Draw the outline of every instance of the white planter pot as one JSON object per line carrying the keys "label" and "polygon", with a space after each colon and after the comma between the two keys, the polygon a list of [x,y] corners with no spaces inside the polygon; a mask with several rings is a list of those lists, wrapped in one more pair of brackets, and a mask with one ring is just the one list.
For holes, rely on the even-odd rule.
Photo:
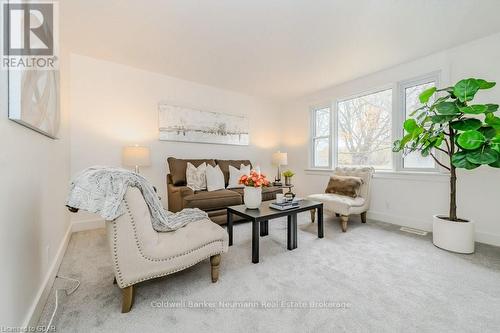
{"label": "white planter pot", "polygon": [[473,221],[463,222],[455,222],[443,219],[437,215],[433,215],[433,244],[438,247],[450,251],[460,253],[469,254],[474,253],[475,233],[475,224]]}
{"label": "white planter pot", "polygon": [[245,206],[249,209],[254,209],[259,208],[262,202],[262,188],[260,187],[252,187],[248,186],[244,188],[244,202]]}

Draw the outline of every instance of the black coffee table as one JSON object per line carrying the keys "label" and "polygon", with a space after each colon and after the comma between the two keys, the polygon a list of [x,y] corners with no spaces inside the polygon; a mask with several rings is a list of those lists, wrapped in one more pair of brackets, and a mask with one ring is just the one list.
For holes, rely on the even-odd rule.
{"label": "black coffee table", "polygon": [[263,202],[259,209],[247,209],[245,205],[231,206],[227,208],[227,229],[229,236],[229,246],[233,245],[233,214],[244,218],[244,219],[252,222],[252,263],[259,263],[259,236],[267,236],[269,220],[287,216],[288,221],[287,230],[287,247],[289,251],[297,248],[297,214],[301,212],[308,211],[316,209],[318,216],[317,222],[318,228],[318,238],[324,238],[323,215],[323,203],[307,200],[303,200],[299,202],[299,206],[294,208],[282,211],[271,208],[268,205],[273,201]]}

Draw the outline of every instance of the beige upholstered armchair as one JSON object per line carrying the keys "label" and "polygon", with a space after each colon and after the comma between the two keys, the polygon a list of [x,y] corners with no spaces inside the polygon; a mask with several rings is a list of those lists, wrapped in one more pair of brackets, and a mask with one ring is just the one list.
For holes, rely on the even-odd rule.
{"label": "beige upholstered armchair", "polygon": [[141,192],[135,188],[129,188],[125,196],[126,213],[113,221],[106,221],[107,234],[111,250],[116,282],[123,292],[122,312],[129,312],[133,304],[134,294],[134,286],[143,281],[160,277],[180,271],[210,257],[212,282],[217,282],[220,262],[220,254],[228,251],[228,234],[223,228],[208,219],[191,223],[175,231],[159,233],[153,229],[149,211]]}
{"label": "beige upholstered armchair", "polygon": [[[363,182],[360,188],[359,194],[356,198],[330,193],[313,194],[308,196],[308,199],[321,202],[324,204],[324,209],[333,213],[340,217],[341,226],[343,232],[346,232],[349,216],[353,214],[360,214],[361,216],[362,223],[366,223],[366,214],[370,205],[371,181],[374,173],[374,169],[370,167],[349,168],[345,167],[337,167],[334,172],[335,175],[346,176],[353,176],[360,177]],[[316,210],[311,211],[311,220],[314,222]]]}

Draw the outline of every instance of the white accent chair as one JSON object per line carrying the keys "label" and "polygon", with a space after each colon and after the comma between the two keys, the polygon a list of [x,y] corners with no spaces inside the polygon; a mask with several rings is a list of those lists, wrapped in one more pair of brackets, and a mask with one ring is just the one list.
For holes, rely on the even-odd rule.
{"label": "white accent chair", "polygon": [[[334,171],[334,175],[345,176],[354,176],[359,177],[364,181],[360,188],[360,193],[358,197],[354,198],[347,196],[329,193],[313,194],[306,197],[310,200],[322,202],[325,210],[334,213],[339,216],[343,233],[346,232],[349,216],[353,214],[361,214],[361,219],[362,223],[366,223],[366,214],[370,206],[371,186],[371,181],[373,176],[374,170],[372,167],[360,167],[356,168],[352,167],[337,167]],[[311,221],[314,223],[316,211],[312,209],[311,214]]]}
{"label": "white accent chair", "polygon": [[134,286],[142,281],[162,277],[183,270],[204,260],[210,258],[212,282],[217,282],[219,273],[220,254],[228,251],[228,234],[223,228],[208,219],[191,223],[175,231],[158,233],[153,229],[149,210],[141,193],[137,188],[129,188],[125,196],[125,205],[126,213],[114,220],[106,222],[107,235],[111,249],[115,277],[115,281],[123,292],[122,312],[129,312],[133,304],[134,296]]}

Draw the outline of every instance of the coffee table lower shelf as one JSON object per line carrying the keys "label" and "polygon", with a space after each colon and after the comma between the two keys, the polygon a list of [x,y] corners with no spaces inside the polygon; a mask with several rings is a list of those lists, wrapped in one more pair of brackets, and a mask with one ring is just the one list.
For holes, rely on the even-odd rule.
{"label": "coffee table lower shelf", "polygon": [[248,209],[243,205],[233,206],[227,207],[227,231],[229,235],[229,246],[233,245],[233,214],[244,218],[244,219],[252,222],[252,263],[259,263],[259,237],[263,237],[269,235],[269,221],[278,218],[287,216],[287,249],[290,250],[297,248],[297,214],[306,211],[315,210],[317,213],[318,238],[324,238],[323,213],[323,204],[315,201],[304,200],[300,202],[298,207],[283,211],[276,210],[269,207],[270,202],[264,202],[259,209]]}

